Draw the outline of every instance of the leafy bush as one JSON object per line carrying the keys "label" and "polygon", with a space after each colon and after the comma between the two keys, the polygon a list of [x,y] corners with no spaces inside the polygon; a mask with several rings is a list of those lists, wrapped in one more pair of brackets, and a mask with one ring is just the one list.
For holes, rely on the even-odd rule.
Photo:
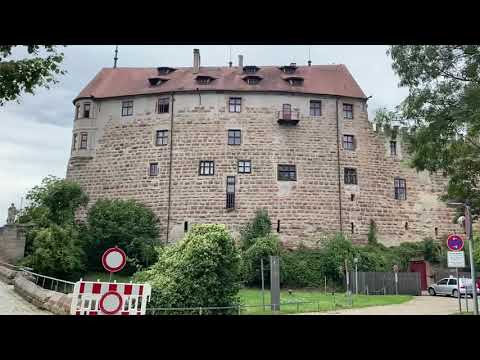
{"label": "leafy bush", "polygon": [[243,251],[247,250],[254,243],[256,238],[263,238],[270,234],[271,230],[271,221],[268,214],[267,210],[263,209],[256,210],[255,217],[251,221],[245,224],[241,230],[241,246]]}
{"label": "leafy bush", "polygon": [[321,264],[322,273],[330,279],[337,282],[341,281],[344,273],[345,258],[349,264],[353,264],[354,250],[352,243],[343,234],[339,233],[322,241],[322,249],[323,260]]}
{"label": "leafy bush", "polygon": [[48,176],[42,180],[41,185],[33,187],[27,194],[26,197],[28,204],[19,214],[17,222],[21,224],[29,224],[26,233],[25,255],[27,256],[35,250],[33,244],[35,237],[39,229],[48,228],[52,223],[60,226],[67,225],[74,226],[74,220],[75,212],[78,208],[86,205],[88,201],[88,197],[82,190],[79,184],[75,182],[58,178],[53,176]]}
{"label": "leafy bush", "polygon": [[54,277],[76,281],[84,272],[85,255],[78,240],[78,234],[74,227],[69,225],[61,226],[52,223],[49,227],[39,229],[34,231],[34,236],[32,249],[32,253],[23,259],[21,263],[26,266],[32,267],[36,272]]}
{"label": "leafy bush", "polygon": [[283,250],[281,256],[280,268],[281,276],[281,285],[295,288],[308,287],[321,287],[324,283],[324,276],[322,265],[324,255],[322,251],[317,249],[311,249],[302,248],[293,251]]}
{"label": "leafy bush", "polygon": [[[224,225],[194,225],[183,240],[176,244],[162,249],[159,256],[159,260],[149,269],[135,274],[134,280],[148,282],[152,285],[152,294],[151,301],[149,306],[166,308],[173,307],[213,307],[230,306],[239,302],[238,293],[240,286],[240,256],[233,239],[226,229]],[[211,312],[215,314],[230,312],[225,310]]]}
{"label": "leafy bush", "polygon": [[129,275],[154,263],[158,257],[154,246],[157,245],[158,237],[157,221],[154,212],[135,200],[113,200],[99,199],[88,212],[86,231],[83,238],[87,253],[90,270],[102,270],[101,257],[105,250],[111,247],[117,246],[124,250],[127,256],[127,264],[124,271]]}
{"label": "leafy bush", "polygon": [[276,256],[280,254],[280,243],[277,235],[270,234],[264,237],[256,238],[254,243],[243,253],[242,274],[242,278],[245,284],[251,286],[256,286],[261,284],[261,260],[263,257],[265,269],[268,269],[269,259],[268,261],[269,256]]}

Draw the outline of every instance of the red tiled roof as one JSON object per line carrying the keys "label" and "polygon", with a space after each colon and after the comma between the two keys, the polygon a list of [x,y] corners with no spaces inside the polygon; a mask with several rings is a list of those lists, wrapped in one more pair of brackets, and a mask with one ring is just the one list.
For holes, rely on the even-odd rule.
{"label": "red tiled roof", "polygon": [[[286,92],[304,93],[328,95],[337,95],[356,98],[367,98],[347,69],[345,65],[313,65],[309,66],[299,66],[293,74],[288,74],[289,77],[296,76],[304,78],[303,86],[291,86],[284,78],[287,74],[283,73],[277,66],[259,66],[259,70],[254,74],[263,78],[257,85],[249,85],[243,79],[247,74],[240,72],[237,67],[201,67],[199,73],[194,75],[192,67],[178,68],[173,72],[161,77],[170,79],[158,86],[151,86],[147,79],[158,76],[157,68],[103,68],[95,77],[80,93],[74,100],[87,97],[104,98],[148,94],[203,90]],[[212,82],[206,85],[198,84],[195,79],[199,74],[215,78]]]}

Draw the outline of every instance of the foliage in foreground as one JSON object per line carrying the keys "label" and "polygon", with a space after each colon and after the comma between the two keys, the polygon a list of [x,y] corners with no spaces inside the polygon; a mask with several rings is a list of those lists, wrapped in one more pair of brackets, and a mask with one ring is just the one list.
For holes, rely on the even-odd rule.
{"label": "foliage in foreground", "polygon": [[34,94],[34,90],[40,87],[48,88],[50,84],[57,84],[56,75],[66,74],[60,67],[64,57],[63,53],[58,51],[58,46],[52,45],[34,45],[22,46],[26,51],[28,56],[20,59],[16,58],[12,55],[12,51],[20,45],[0,45],[0,106],[9,101],[18,100],[22,92]]}
{"label": "foliage in foreground", "polygon": [[127,264],[124,270],[126,274],[131,274],[153,264],[156,260],[158,255],[154,247],[158,241],[158,231],[156,217],[152,210],[134,200],[116,200],[99,199],[91,208],[88,213],[86,225],[82,236],[88,257],[89,270],[99,270],[103,269],[100,259],[105,250],[111,247],[117,246],[124,250],[127,256]]}
{"label": "foliage in foreground", "polygon": [[33,268],[35,272],[63,279],[77,281],[85,270],[85,255],[78,241],[78,234],[75,228],[70,225],[60,226],[52,223],[50,226],[36,230],[32,247],[32,252],[22,260],[22,264]]}
{"label": "foliage in foreground", "polygon": [[[233,239],[224,225],[194,225],[185,238],[176,244],[163,249],[156,264],[149,269],[138,273],[134,277],[135,281],[148,282],[152,285],[152,296],[148,307],[157,308],[184,307],[196,307],[231,306],[239,302],[238,293],[240,286],[240,256]],[[226,311],[216,311],[213,313],[229,313]]]}
{"label": "foliage in foreground", "polygon": [[480,214],[480,191],[478,185],[480,174],[480,106],[480,45],[393,45],[388,52],[393,61],[392,67],[400,79],[400,85],[409,88],[409,94],[399,107],[397,114],[388,114],[385,118],[394,117],[402,120],[409,129],[406,138],[412,157],[412,165],[418,170],[424,170],[441,173],[448,176],[449,180],[447,191],[443,200],[470,201],[474,215]]}
{"label": "foliage in foreground", "polygon": [[255,212],[255,215],[253,219],[245,224],[241,230],[241,249],[244,251],[251,247],[258,238],[263,238],[269,235],[271,231],[271,221],[268,214],[267,210],[263,209],[260,209]]}
{"label": "foliage in foreground", "polygon": [[74,218],[76,210],[88,202],[88,198],[77,183],[70,181],[50,176],[43,179],[40,186],[36,186],[28,192],[26,198],[29,202],[28,206],[21,212],[17,221],[22,224],[28,224],[26,235],[25,259],[21,262],[26,266],[32,267],[37,272],[47,275],[72,279],[83,272],[85,265],[85,259],[81,244],[78,239],[78,229]]}

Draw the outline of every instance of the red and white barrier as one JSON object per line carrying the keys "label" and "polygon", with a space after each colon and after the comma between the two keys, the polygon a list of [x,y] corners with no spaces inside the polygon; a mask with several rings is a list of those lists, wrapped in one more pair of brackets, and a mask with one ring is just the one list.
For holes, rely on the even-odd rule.
{"label": "red and white barrier", "polygon": [[81,280],[75,284],[71,308],[71,315],[144,315],[146,310],[147,303],[150,299],[151,293],[151,287],[149,284],[113,283],[84,281]]}

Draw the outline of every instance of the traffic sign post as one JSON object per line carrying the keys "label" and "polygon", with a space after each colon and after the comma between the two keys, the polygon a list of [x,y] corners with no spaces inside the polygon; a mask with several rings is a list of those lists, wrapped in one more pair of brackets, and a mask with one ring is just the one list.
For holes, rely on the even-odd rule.
{"label": "traffic sign post", "polygon": [[117,247],[113,247],[106,250],[102,256],[102,264],[105,269],[111,274],[109,280],[111,283],[112,273],[122,270],[126,263],[126,256],[125,252],[121,249]]}
{"label": "traffic sign post", "polygon": [[[464,252],[460,250],[462,250],[464,246],[464,241],[462,237],[455,234],[451,234],[447,239],[447,247],[452,251],[448,251],[447,256],[447,262],[449,268],[453,267],[456,271],[457,287],[457,291],[459,308],[459,312],[462,313],[461,305],[460,282],[458,268],[465,268],[465,259]],[[464,297],[467,298],[467,293]],[[468,310],[468,303],[467,305],[467,312]]]}

